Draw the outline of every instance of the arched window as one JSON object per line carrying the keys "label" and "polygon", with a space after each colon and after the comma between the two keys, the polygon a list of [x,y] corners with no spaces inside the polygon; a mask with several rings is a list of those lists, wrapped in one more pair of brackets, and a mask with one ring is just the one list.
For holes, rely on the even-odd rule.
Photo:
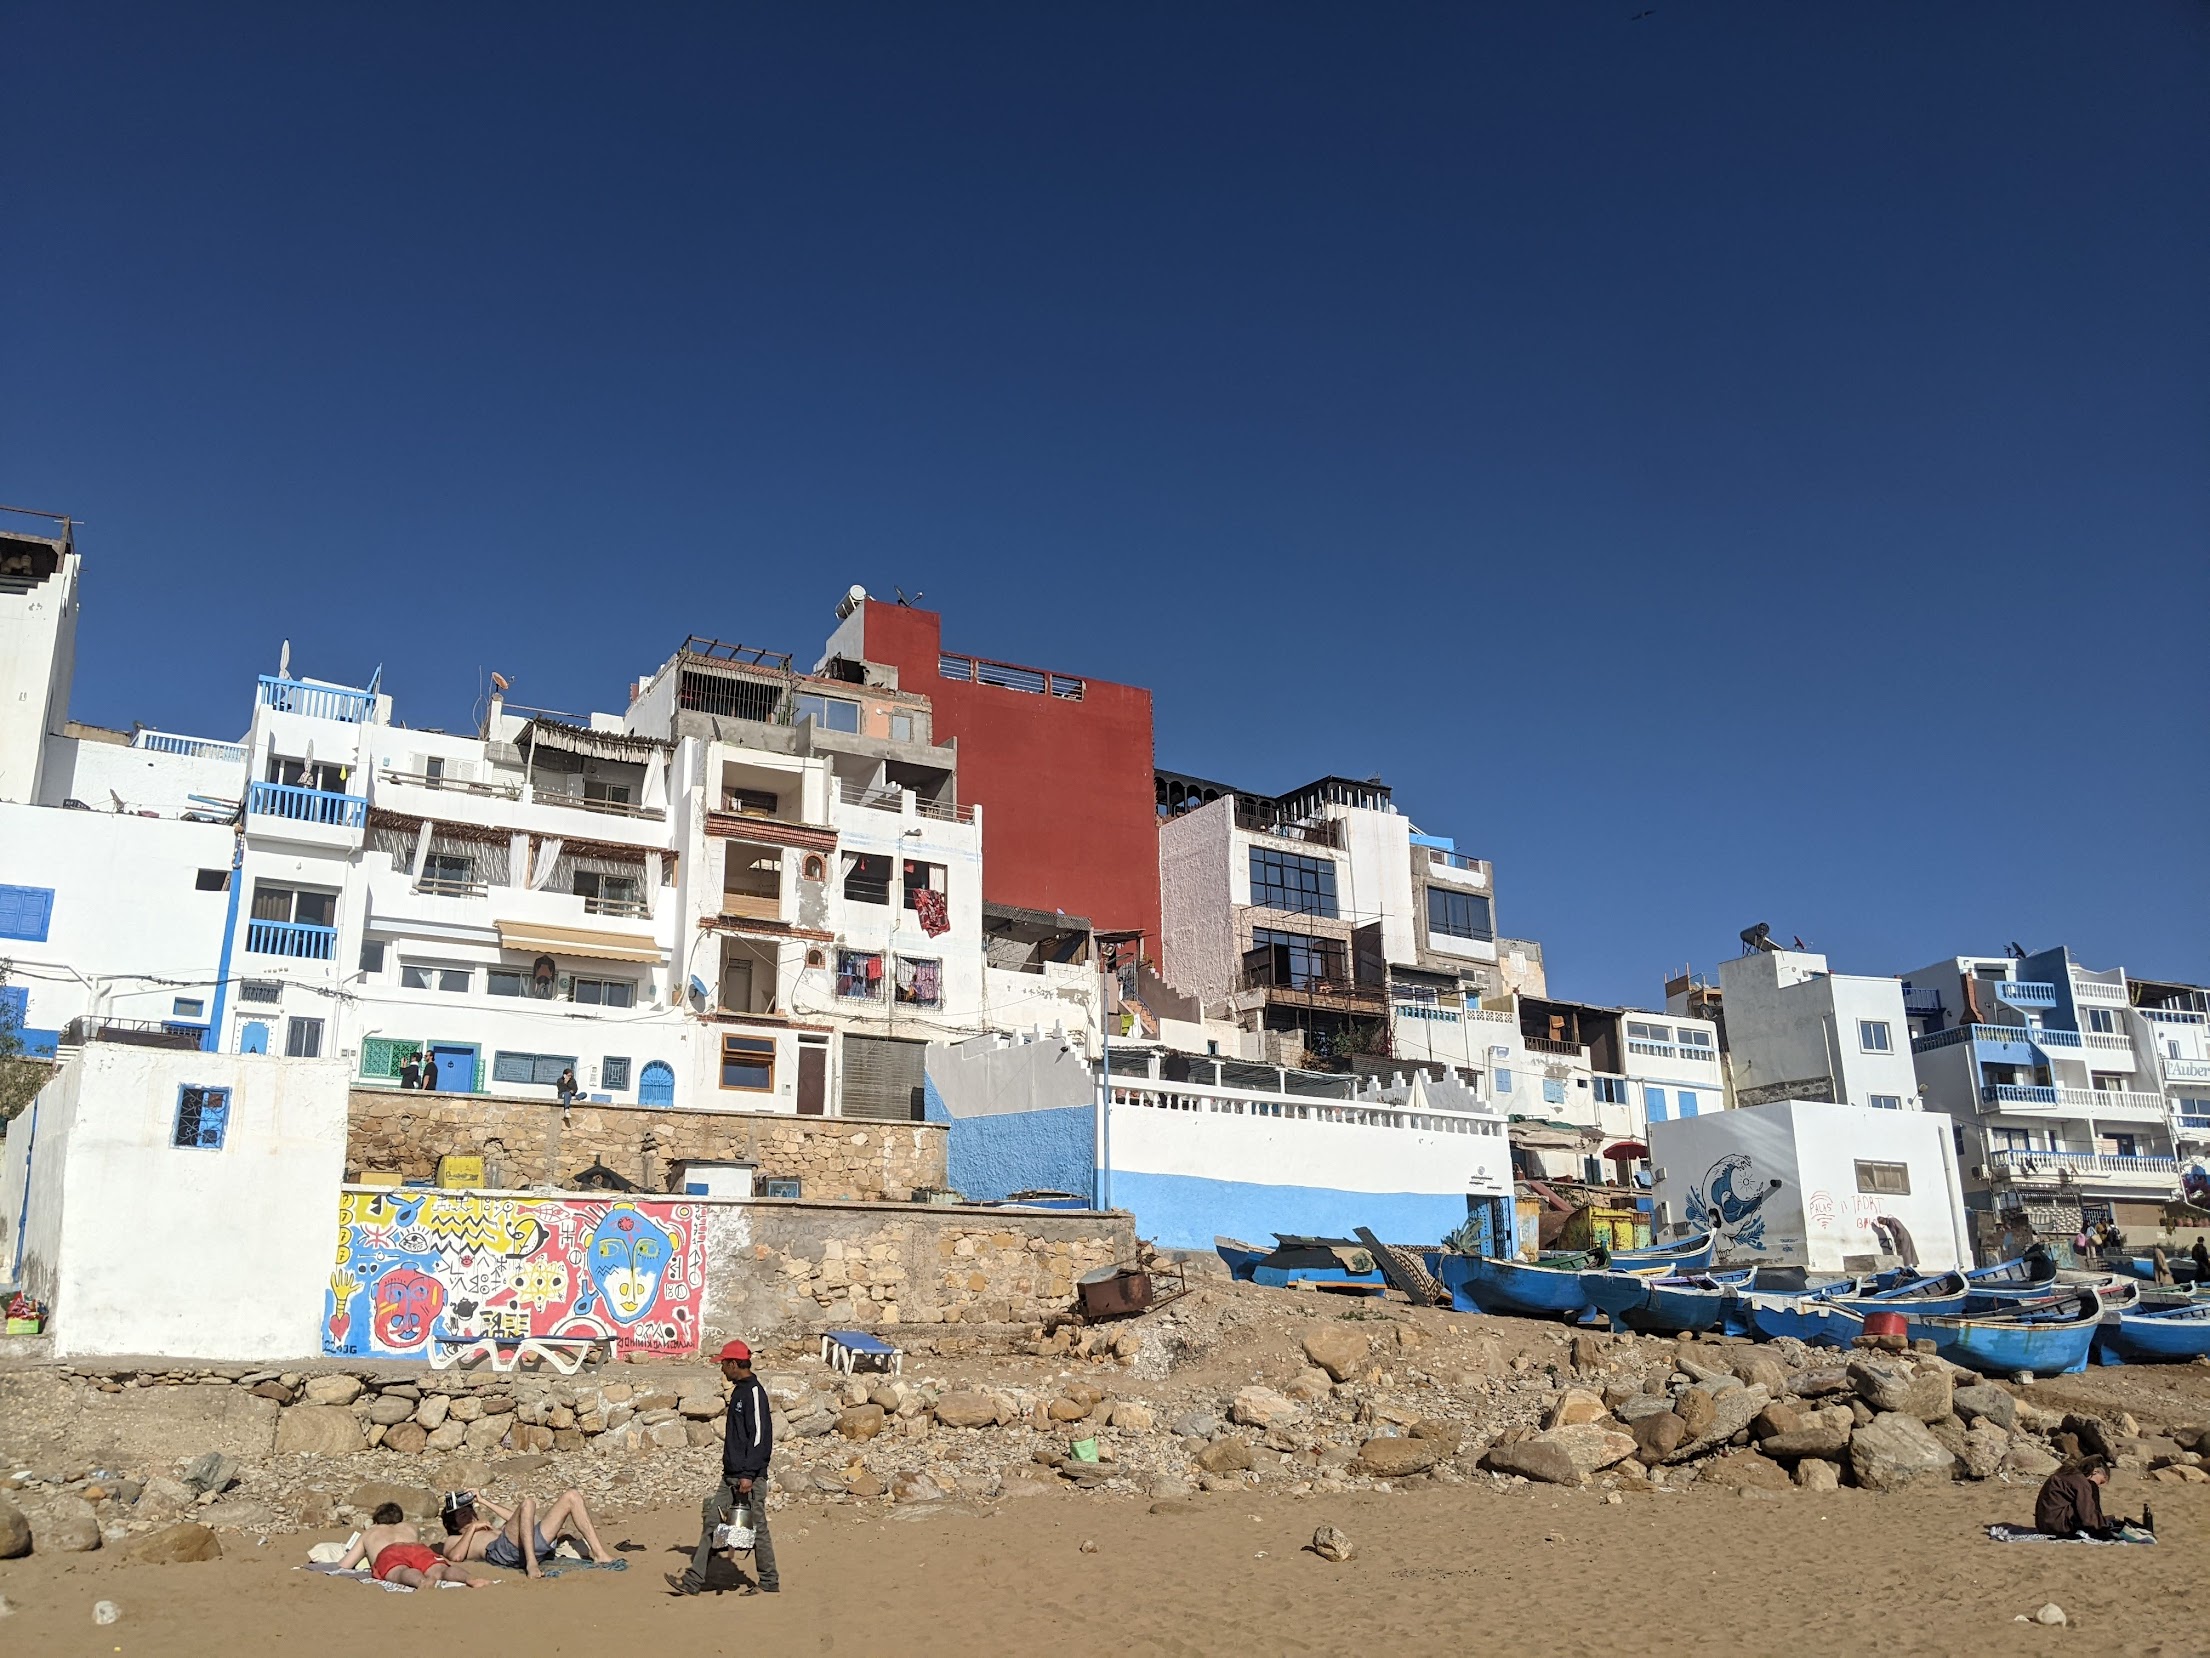
{"label": "arched window", "polygon": [[240,1034],[239,1053],[264,1055],[268,1052],[269,1030],[265,1022],[251,1021],[244,1025]]}
{"label": "arched window", "polygon": [[655,1060],[646,1064],[642,1071],[638,1091],[639,1104],[646,1106],[672,1106],[674,1102],[674,1074],[671,1066],[661,1061]]}

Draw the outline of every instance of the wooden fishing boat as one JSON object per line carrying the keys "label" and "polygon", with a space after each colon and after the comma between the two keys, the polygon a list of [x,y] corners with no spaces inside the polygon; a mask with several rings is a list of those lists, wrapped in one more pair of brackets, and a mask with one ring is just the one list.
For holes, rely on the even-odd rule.
{"label": "wooden fishing boat", "polygon": [[2122,1311],[2103,1321],[2096,1347],[2098,1362],[2107,1365],[2146,1362],[2181,1363],[2210,1355],[2210,1301],[2191,1301],[2181,1304]]}
{"label": "wooden fishing boat", "polygon": [[1913,1322],[1914,1337],[1921,1329],[1936,1344],[1936,1352],[1952,1362],[1988,1375],[2007,1376],[2022,1372],[2038,1375],[2068,1374],[2083,1371],[2101,1326],[2102,1302],[2094,1289],[2077,1288],[2052,1298],[2045,1304],[2029,1303],[1987,1313],[1931,1316]]}
{"label": "wooden fishing boat", "polygon": [[1577,1318],[1590,1309],[1582,1278],[1604,1267],[1594,1256],[1554,1257],[1538,1264],[1442,1252],[1435,1257],[1434,1275],[1450,1290],[1454,1309],[1520,1316]]}

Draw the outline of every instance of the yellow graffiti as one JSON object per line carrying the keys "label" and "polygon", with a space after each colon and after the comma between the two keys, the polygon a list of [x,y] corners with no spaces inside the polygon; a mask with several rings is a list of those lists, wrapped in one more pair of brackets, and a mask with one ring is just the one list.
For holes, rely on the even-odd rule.
{"label": "yellow graffiti", "polygon": [[540,1310],[553,1303],[566,1302],[569,1290],[568,1274],[564,1264],[553,1260],[533,1259],[529,1261],[509,1264],[505,1282],[517,1302],[533,1304]]}
{"label": "yellow graffiti", "polygon": [[354,1227],[379,1230],[405,1226],[420,1232],[440,1249],[523,1256],[540,1247],[549,1232],[537,1213],[540,1208],[558,1209],[560,1205],[457,1193],[399,1197],[380,1192],[341,1192],[339,1265],[349,1260]]}
{"label": "yellow graffiti", "polygon": [[328,1286],[333,1299],[332,1314],[343,1315],[349,1300],[359,1287],[358,1282],[348,1272],[340,1271],[331,1276]]}

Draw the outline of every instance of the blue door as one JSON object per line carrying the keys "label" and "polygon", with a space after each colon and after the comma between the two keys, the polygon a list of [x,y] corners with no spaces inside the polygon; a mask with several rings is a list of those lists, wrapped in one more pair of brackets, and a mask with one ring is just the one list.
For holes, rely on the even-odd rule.
{"label": "blue door", "polygon": [[437,1066],[438,1078],[437,1087],[440,1092],[475,1092],[476,1049],[471,1046],[432,1044],[428,1051]]}
{"label": "blue door", "polygon": [[638,1092],[639,1104],[645,1106],[672,1106],[674,1102],[674,1076],[671,1065],[655,1060],[646,1064],[641,1074]]}
{"label": "blue door", "polygon": [[258,1020],[246,1023],[241,1031],[239,1049],[240,1054],[251,1054],[264,1055],[268,1052],[269,1030],[267,1024]]}
{"label": "blue door", "polygon": [[1650,1122],[1664,1121],[1667,1117],[1667,1106],[1666,1095],[1663,1089],[1645,1086],[1646,1108],[1646,1120]]}

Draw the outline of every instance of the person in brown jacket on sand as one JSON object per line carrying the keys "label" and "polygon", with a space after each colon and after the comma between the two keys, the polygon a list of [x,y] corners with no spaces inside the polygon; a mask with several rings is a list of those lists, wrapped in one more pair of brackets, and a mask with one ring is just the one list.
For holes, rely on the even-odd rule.
{"label": "person in brown jacket on sand", "polygon": [[2110,1463],[2100,1456],[2090,1456],[2049,1476],[2039,1491],[2035,1508],[2035,1529],[2047,1535],[2109,1540],[2118,1536],[2122,1528],[2134,1526],[2153,1533],[2153,1522],[2146,1509],[2140,1523],[2123,1519],[2106,1521],[2101,1510],[2101,1491],[2109,1479]]}

